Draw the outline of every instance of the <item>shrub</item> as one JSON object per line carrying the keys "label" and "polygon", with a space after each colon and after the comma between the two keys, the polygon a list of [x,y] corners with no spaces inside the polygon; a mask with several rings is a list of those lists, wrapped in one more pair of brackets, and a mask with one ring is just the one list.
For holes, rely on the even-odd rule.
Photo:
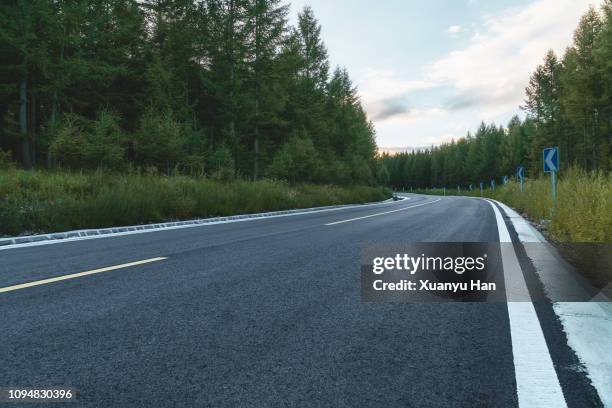
{"label": "shrub", "polygon": [[6,170],[16,168],[15,163],[12,159],[11,153],[8,151],[4,151],[0,149],[0,170]]}
{"label": "shrub", "polygon": [[87,167],[86,153],[87,147],[87,136],[85,128],[85,119],[73,113],[69,113],[64,115],[61,122],[58,126],[56,134],[51,143],[49,151],[56,162],[65,167],[72,168],[82,168]]}
{"label": "shrub", "polygon": [[386,166],[384,164],[379,167],[379,168],[376,174],[376,178],[379,185],[387,186],[389,184],[390,180],[390,174]]}
{"label": "shrub", "polygon": [[362,185],[369,185],[373,183],[373,177],[371,169],[367,161],[357,155],[353,155],[350,159],[351,179],[353,184]]}
{"label": "shrub", "polygon": [[223,145],[214,150],[209,159],[209,167],[212,171],[211,175],[214,179],[222,181],[229,181],[235,178],[235,164],[230,150],[227,146]]}
{"label": "shrub", "polygon": [[88,162],[93,164],[97,168],[107,168],[116,169],[124,166],[125,150],[123,146],[125,142],[125,137],[119,125],[119,118],[115,113],[104,110],[99,113],[97,120],[93,124],[93,128],[89,138],[87,138],[86,151],[86,158]]}
{"label": "shrub", "polygon": [[204,155],[198,155],[194,154],[186,157],[182,160],[181,166],[185,173],[194,176],[203,176],[206,168],[205,164],[206,160]]}
{"label": "shrub", "polygon": [[176,121],[170,112],[159,113],[150,109],[145,112],[141,118],[139,128],[135,135],[134,142],[134,150],[137,162],[143,165],[152,165],[165,169],[167,173],[178,163],[183,155],[186,135],[186,130],[184,124]]}
{"label": "shrub", "polygon": [[550,231],[558,240],[574,242],[612,242],[612,177],[601,172],[588,173],[577,169],[572,169],[559,181],[558,198],[556,207],[550,223]]}
{"label": "shrub", "polygon": [[71,113],[65,115],[58,127],[50,146],[50,153],[54,160],[62,166],[75,169],[88,168],[104,168],[117,169],[123,167],[125,155],[124,136],[120,128],[118,116],[112,112],[103,110],[99,114],[96,120],[92,122],[78,115]]}
{"label": "shrub", "polygon": [[271,176],[277,178],[294,182],[298,180],[310,181],[314,180],[317,169],[318,159],[317,152],[311,139],[305,138],[293,137],[290,141],[285,144],[276,154],[268,170]]}
{"label": "shrub", "polygon": [[333,184],[340,185],[346,185],[351,184],[352,180],[351,177],[351,173],[349,165],[345,161],[339,160],[328,162],[327,164],[318,167],[317,176],[317,181]]}

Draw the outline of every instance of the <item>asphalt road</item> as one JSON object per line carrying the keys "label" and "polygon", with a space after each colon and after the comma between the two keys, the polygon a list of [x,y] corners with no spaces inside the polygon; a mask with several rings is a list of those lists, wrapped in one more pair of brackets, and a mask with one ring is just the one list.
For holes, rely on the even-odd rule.
{"label": "asphalt road", "polygon": [[0,386],[66,386],[78,389],[78,401],[65,406],[118,407],[207,406],[224,407],[308,406],[317,407],[441,407],[518,406],[517,391],[508,310],[506,303],[363,303],[360,291],[360,245],[365,242],[497,242],[499,238],[494,210],[486,201],[464,198],[412,196],[411,200],[384,205],[348,209],[12,249],[0,250],[0,288],[13,285],[157,257],[167,259],[112,271],[0,293]]}

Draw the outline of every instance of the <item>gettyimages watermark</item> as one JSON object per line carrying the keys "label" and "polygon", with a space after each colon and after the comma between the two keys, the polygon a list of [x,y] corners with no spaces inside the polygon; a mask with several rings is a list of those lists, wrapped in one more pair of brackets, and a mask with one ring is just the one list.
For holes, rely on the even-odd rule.
{"label": "gettyimages watermark", "polygon": [[[371,244],[362,244],[361,259],[361,296],[363,302],[462,302],[589,301],[609,288],[591,286],[586,278],[583,285],[576,287],[576,277],[581,275],[561,270],[568,266],[559,264],[535,265],[541,270],[536,270],[526,253],[516,254],[512,243],[441,243]],[[538,280],[553,276],[557,288],[568,288],[557,293],[547,293]],[[527,247],[532,254],[544,251],[544,247]],[[507,262],[511,257],[518,262]]]}

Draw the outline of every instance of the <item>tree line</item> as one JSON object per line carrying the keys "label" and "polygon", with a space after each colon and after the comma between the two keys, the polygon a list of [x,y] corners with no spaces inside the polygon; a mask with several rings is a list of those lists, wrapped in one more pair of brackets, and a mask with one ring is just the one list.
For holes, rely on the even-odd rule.
{"label": "tree line", "polygon": [[559,146],[562,169],[574,166],[590,171],[602,171],[609,172],[612,168],[611,148],[612,144],[612,0],[606,0],[600,11],[592,8],[582,17],[574,34],[573,41],[560,60],[552,50],[547,53],[542,64],[537,67],[528,84],[524,103],[525,119],[514,116],[506,127],[482,123],[474,134],[468,133],[466,137],[440,146],[392,156],[386,155],[382,157],[384,179],[395,188],[465,187],[483,182],[487,185],[493,180],[501,182],[504,176],[514,176],[517,166],[524,166],[529,177],[537,177],[543,170],[542,148],[552,146]]}
{"label": "tree line", "polygon": [[254,179],[272,177],[290,180],[336,183],[374,183],[377,163],[374,128],[365,113],[346,69],[338,67],[331,71],[327,51],[321,37],[321,27],[309,6],[300,11],[296,27],[288,25],[289,6],[278,0],[9,0],[0,4],[0,156],[9,154],[25,168],[109,169],[119,171],[137,167],[157,172],[181,172],[213,175],[225,178],[243,177]]}

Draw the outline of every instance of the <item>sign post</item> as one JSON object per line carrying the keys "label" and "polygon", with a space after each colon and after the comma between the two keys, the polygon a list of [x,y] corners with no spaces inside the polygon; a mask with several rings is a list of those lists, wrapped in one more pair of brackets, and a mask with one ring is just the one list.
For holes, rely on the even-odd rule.
{"label": "sign post", "polygon": [[520,183],[520,191],[523,192],[524,190],[524,185],[523,187],[524,180],[525,168],[521,166],[518,166],[516,174],[518,179]]}
{"label": "sign post", "polygon": [[556,201],[557,193],[557,173],[559,170],[559,151],[558,147],[552,147],[543,149],[543,164],[545,173],[551,173],[551,178],[553,205]]}

